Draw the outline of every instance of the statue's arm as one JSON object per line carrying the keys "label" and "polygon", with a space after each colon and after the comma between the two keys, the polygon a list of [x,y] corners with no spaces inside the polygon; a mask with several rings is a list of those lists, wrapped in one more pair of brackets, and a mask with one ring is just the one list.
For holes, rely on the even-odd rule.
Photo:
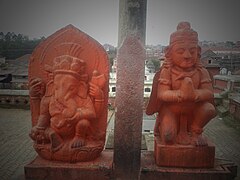
{"label": "statue's arm", "polygon": [[157,98],[160,100],[167,102],[180,102],[182,101],[181,96],[180,90],[172,90],[171,87],[171,80],[170,71],[167,69],[163,69],[160,75],[159,81],[158,83],[158,87]]}
{"label": "statue's arm", "polygon": [[104,99],[95,99],[94,104],[95,109],[96,113],[96,117],[98,118],[100,116],[103,109],[103,107]]}
{"label": "statue's arm", "polygon": [[87,95],[86,102],[85,101],[84,106],[77,108],[77,112],[75,113],[79,113],[80,119],[91,119],[96,118],[96,114],[94,106],[92,101],[90,97],[88,96]]}
{"label": "statue's arm", "polygon": [[166,102],[182,102],[182,99],[180,90],[172,90],[168,87],[170,86],[159,84],[158,87],[158,99],[161,100],[165,101]]}
{"label": "statue's arm", "polygon": [[49,111],[49,106],[51,97],[49,97],[43,96],[43,97],[40,104],[40,109],[39,116],[37,124],[37,127],[40,129],[46,129],[50,124],[50,119],[51,117]]}
{"label": "statue's arm", "polygon": [[93,101],[95,111],[96,113],[96,117],[99,117],[101,114],[103,110],[104,106],[104,94],[102,90],[101,88],[100,90],[100,87],[96,85],[95,84],[90,82],[89,85],[90,83],[90,96],[92,97],[94,98],[92,98],[94,102]]}
{"label": "statue's arm", "polygon": [[42,96],[44,93],[42,88],[42,80],[39,78],[33,78],[35,79],[31,79],[29,83],[29,94],[31,102],[31,108],[32,126],[35,126],[37,124],[40,113],[40,105]]}
{"label": "statue's arm", "polygon": [[201,72],[201,80],[199,88],[195,90],[196,96],[195,101],[208,101],[213,99],[214,97],[212,82],[209,74],[207,70],[205,69],[204,68]]}
{"label": "statue's arm", "polygon": [[39,115],[40,113],[40,106],[39,108],[40,104],[40,100],[41,102],[40,98],[31,98],[30,96],[31,100],[31,112],[32,122],[32,126],[35,126],[37,124]]}

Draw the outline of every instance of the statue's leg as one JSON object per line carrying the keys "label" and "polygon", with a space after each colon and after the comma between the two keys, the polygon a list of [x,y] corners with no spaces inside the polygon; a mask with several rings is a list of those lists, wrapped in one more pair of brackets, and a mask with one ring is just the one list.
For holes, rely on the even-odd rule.
{"label": "statue's leg", "polygon": [[193,140],[193,144],[201,146],[202,145],[207,145],[205,138],[203,138],[201,134],[202,134],[204,126],[213,118],[216,116],[216,112],[215,108],[211,103],[205,102],[203,103],[198,103],[195,105],[194,116],[191,126],[191,128],[190,130],[192,134]]}
{"label": "statue's leg", "polygon": [[[191,142],[191,137],[189,136],[188,129],[188,121],[189,123],[188,119],[192,117],[191,113],[185,114],[187,113],[182,113],[179,117],[179,129],[178,134],[176,140],[177,143],[180,144],[185,145],[189,145]],[[191,111],[190,109],[189,111]]]}
{"label": "statue's leg", "polygon": [[49,141],[49,138],[44,135],[44,132],[47,127],[49,127],[50,121],[50,116],[48,108],[49,102],[49,98],[43,97],[41,101],[40,108],[40,113],[34,127],[31,130],[30,134],[29,134],[31,138],[39,144],[46,143]]}
{"label": "statue's leg", "polygon": [[175,115],[174,112],[171,111],[167,108],[166,108],[162,109],[162,110],[159,118],[161,119],[159,127],[160,136],[163,143],[166,144],[174,144],[176,139],[177,133],[177,120]]}
{"label": "statue's leg", "polygon": [[85,119],[80,120],[78,123],[77,123],[75,132],[75,136],[72,143],[71,147],[74,148],[78,148],[84,146],[86,142],[86,136],[88,129],[89,131],[90,124],[89,120]]}
{"label": "statue's leg", "polygon": [[193,121],[191,125],[191,131],[196,133],[201,134],[203,132],[203,128],[210,120],[216,116],[216,111],[214,107],[211,103],[206,103],[206,102],[204,103],[197,103],[194,112],[194,117]]}

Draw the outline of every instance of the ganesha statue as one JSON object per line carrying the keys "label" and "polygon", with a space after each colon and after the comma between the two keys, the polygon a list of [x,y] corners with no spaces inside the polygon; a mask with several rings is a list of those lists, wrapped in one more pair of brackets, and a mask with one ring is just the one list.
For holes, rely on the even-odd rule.
{"label": "ganesha statue", "polygon": [[101,45],[82,32],[71,25],[69,25],[54,34],[41,43],[34,51],[31,58],[29,68],[29,80],[32,118],[32,128],[30,134],[31,139],[34,141],[34,147],[38,154],[44,159],[71,162],[90,161],[98,157],[104,148],[107,122],[108,75],[108,61],[106,53]]}
{"label": "ganesha statue", "polygon": [[[204,126],[213,118],[216,116],[216,111],[214,105],[214,96],[211,78],[208,72],[203,66],[200,61],[201,49],[198,44],[198,33],[191,29],[190,23],[186,22],[181,22],[177,27],[177,31],[171,34],[170,39],[170,44],[165,50],[166,59],[159,71],[154,76],[152,91],[146,113],[149,115],[157,113],[157,117],[154,130],[155,138],[155,159],[160,165],[173,166],[184,166],[191,167],[191,163],[202,156],[206,160],[203,164],[197,162],[192,164],[194,167],[209,166],[207,159],[210,153],[213,155],[214,160],[214,148],[208,148],[209,146],[207,138],[202,135]],[[174,159],[175,155],[177,158],[182,157],[181,163],[178,159]],[[196,154],[202,150],[206,151],[206,153]],[[163,152],[165,147],[168,147],[168,152]],[[184,163],[184,159],[189,162]],[[199,147],[203,149],[196,149]]]}

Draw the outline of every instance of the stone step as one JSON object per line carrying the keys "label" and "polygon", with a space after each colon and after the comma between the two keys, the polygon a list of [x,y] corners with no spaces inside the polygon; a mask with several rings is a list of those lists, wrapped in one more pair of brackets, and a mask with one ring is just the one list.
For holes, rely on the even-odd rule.
{"label": "stone step", "polygon": [[230,103],[229,99],[224,99],[222,100],[222,104],[225,108],[229,109],[229,101]]}
{"label": "stone step", "polygon": [[228,115],[229,111],[229,109],[223,106],[217,106],[216,108],[217,110],[217,114],[218,112],[219,117],[223,117],[227,115]]}
{"label": "stone step", "polygon": [[214,101],[216,106],[220,105],[222,103],[223,97],[218,93],[214,93]]}

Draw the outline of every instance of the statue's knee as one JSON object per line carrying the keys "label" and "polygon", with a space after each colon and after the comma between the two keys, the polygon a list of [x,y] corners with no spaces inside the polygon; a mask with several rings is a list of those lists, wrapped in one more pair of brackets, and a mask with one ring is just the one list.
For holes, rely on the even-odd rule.
{"label": "statue's knee", "polygon": [[171,116],[165,116],[162,120],[159,127],[159,131],[161,134],[161,138],[164,142],[169,143],[170,143],[174,142],[177,134],[177,128],[176,119]]}
{"label": "statue's knee", "polygon": [[197,117],[204,119],[211,119],[215,117],[216,115],[216,111],[214,106],[210,103],[204,103],[200,105],[199,105],[196,110],[195,115],[196,113]]}
{"label": "statue's knee", "polygon": [[164,142],[169,143],[173,143],[175,139],[176,135],[174,132],[168,131],[163,133],[163,138]]}
{"label": "statue's knee", "polygon": [[204,110],[205,108],[205,112],[202,113],[206,113],[209,118],[214,118],[216,115],[216,110],[214,106],[212,104],[208,103],[206,104]]}
{"label": "statue's knee", "polygon": [[175,140],[177,134],[176,130],[172,127],[168,127],[170,128],[161,128],[160,132],[161,134],[161,139],[166,143],[173,143]]}

